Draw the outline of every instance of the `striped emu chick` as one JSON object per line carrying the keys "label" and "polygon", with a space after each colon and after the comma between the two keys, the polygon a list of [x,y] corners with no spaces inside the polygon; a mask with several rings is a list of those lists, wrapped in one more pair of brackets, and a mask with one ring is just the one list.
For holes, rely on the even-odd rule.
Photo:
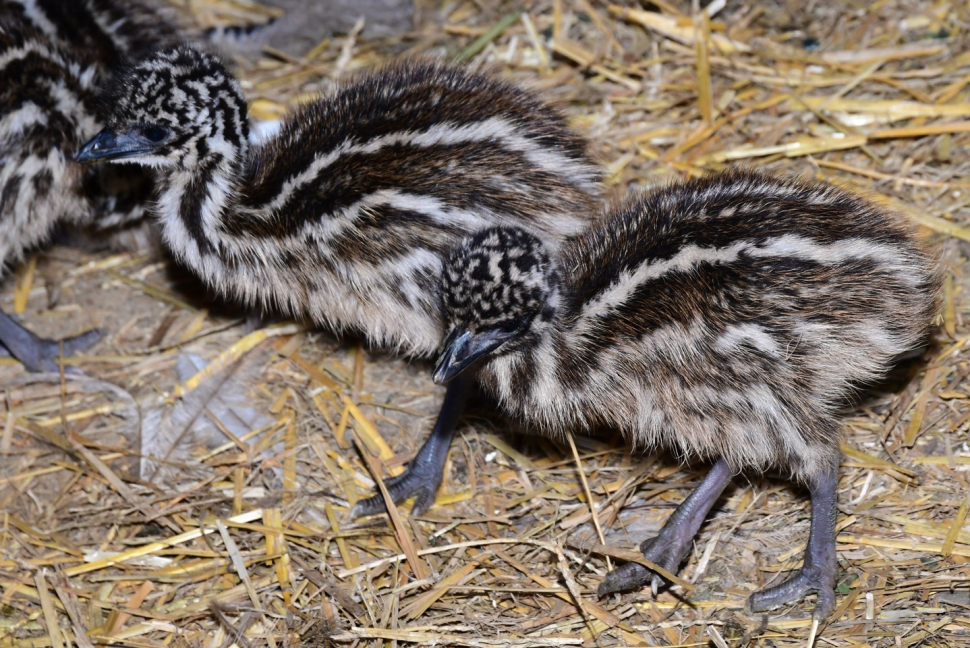
{"label": "striped emu chick", "polygon": [[[413,61],[390,65],[348,83],[332,95],[301,106],[284,119],[279,135],[257,147],[248,144],[247,105],[236,81],[215,56],[185,47],[160,52],[120,74],[105,98],[110,126],[82,148],[77,159],[127,161],[158,168],[158,209],[167,245],[218,292],[250,304],[309,318],[331,329],[361,332],[370,342],[421,357],[435,353],[444,335],[438,291],[443,260],[463,236],[491,225],[517,225],[554,245],[586,228],[598,210],[600,170],[588,157],[586,141],[571,132],[562,116],[523,89],[460,67]],[[446,405],[431,436],[405,474],[387,483],[396,503],[416,494],[415,509],[422,510],[432,503],[467,386],[457,384],[446,393]],[[355,515],[383,510],[383,500],[375,497],[357,506]]]}
{"label": "striped emu chick", "polygon": [[[171,8],[150,0],[0,0],[0,14],[7,23],[27,26],[35,31],[37,37],[56,47],[65,63],[83,70],[91,80],[85,84],[83,101],[87,119],[97,121],[95,132],[104,125],[93,115],[95,107],[93,87],[103,83],[126,60],[142,57],[160,48],[173,47],[199,35]],[[91,167],[82,172],[83,193],[92,206],[87,210],[77,210],[71,225],[79,225],[103,242],[105,236],[124,238],[134,226],[140,225],[153,194],[150,174],[137,165]],[[87,140],[93,133],[85,130],[67,155],[75,154],[77,144]]]}
{"label": "striped emu chick", "polygon": [[[619,428],[636,448],[667,447],[682,456],[715,460],[712,471],[667,521],[658,536],[640,545],[645,557],[672,572],[678,568],[708,512],[736,471],[780,471],[808,487],[813,502],[810,537],[801,570],[784,583],[751,595],[748,608],[758,612],[817,592],[816,618],[824,618],[833,610],[836,573],[835,528],[841,409],[850,401],[854,386],[874,381],[896,357],[923,344],[937,308],[940,276],[937,255],[926,250],[901,218],[834,187],[783,180],[750,172],[732,172],[678,184],[637,197],[556,255],[533,235],[515,228],[491,228],[466,239],[452,254],[443,275],[443,299],[449,332],[434,378],[444,383],[473,365],[484,388],[527,426],[556,435],[603,426]],[[609,573],[600,584],[599,595],[638,587],[657,578],[647,568],[630,562]]]}
{"label": "striped emu chick", "polygon": [[[125,21],[117,14],[99,26],[91,9],[109,5],[103,0],[25,0],[21,2],[0,0],[0,268],[20,259],[26,250],[46,241],[56,225],[108,227],[140,218],[151,195],[150,179],[142,169],[84,169],[70,161],[77,147],[102,127],[95,114],[96,96],[94,85],[118,58],[108,55],[103,61],[91,42],[108,42],[125,32]],[[57,371],[60,342],[39,338],[0,310],[0,345],[31,370]],[[100,332],[91,331],[64,341],[64,352],[69,355],[97,341]],[[159,15],[154,23],[156,32],[167,33],[166,25]],[[79,18],[89,14],[88,23]],[[72,21],[60,20],[69,14]]]}

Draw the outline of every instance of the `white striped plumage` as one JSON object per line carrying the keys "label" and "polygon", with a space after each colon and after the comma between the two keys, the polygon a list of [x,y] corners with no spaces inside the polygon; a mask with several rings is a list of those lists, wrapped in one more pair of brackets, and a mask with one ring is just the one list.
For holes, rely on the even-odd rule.
{"label": "white striped plumage", "polygon": [[[120,3],[113,0],[0,0],[0,270],[21,258],[25,251],[46,241],[56,226],[89,227],[99,230],[99,240],[121,233],[120,227],[142,218],[151,195],[151,182],[144,170],[128,168],[84,169],[70,160],[77,147],[103,126],[97,115],[95,84],[103,80],[122,55],[142,47],[165,44],[178,29],[164,20],[163,15],[138,2]],[[0,313],[0,342],[32,369],[57,369],[50,356],[57,344],[38,339],[5,315]],[[82,340],[68,341],[67,348],[78,348]],[[145,32],[133,28],[140,19]]]}
{"label": "white striped plumage", "polygon": [[[433,353],[441,339],[440,303],[435,292],[443,256],[465,233],[495,224],[518,224],[556,243],[585,229],[598,209],[600,169],[589,159],[584,141],[569,130],[564,119],[534,96],[514,86],[460,67],[411,61],[391,65],[351,81],[331,95],[302,106],[285,119],[279,134],[258,147],[247,144],[246,105],[236,81],[216,57],[186,47],[159,53],[129,68],[111,89],[105,104],[112,112],[109,132],[146,149],[121,159],[157,168],[160,188],[156,207],[169,247],[218,292],[249,304],[310,318],[332,329],[362,332],[372,343],[419,355]],[[166,139],[148,146],[140,129],[147,124],[165,129]],[[112,157],[87,147],[81,156]]]}
{"label": "white striped plumage", "polygon": [[[767,468],[780,462],[798,476],[812,475],[831,458],[831,443],[819,444],[838,435],[831,418],[846,401],[850,387],[876,379],[894,357],[912,349],[925,333],[936,280],[933,262],[894,216],[834,188],[781,181],[751,173],[737,173],[672,187],[663,193],[634,200],[565,250],[558,260],[564,304],[551,319],[536,316],[523,340],[505,345],[480,371],[484,385],[492,387],[503,406],[543,430],[559,432],[606,423],[624,429],[636,445],[669,445],[686,454],[729,457],[733,466]],[[452,326],[480,326],[481,313],[493,304],[456,312],[451,309]],[[801,381],[803,404],[796,407],[779,402],[779,394],[796,387],[793,381]],[[659,300],[669,312],[652,312],[651,290],[669,290],[675,285],[679,292]],[[736,428],[761,443],[735,443],[737,437],[721,432],[725,424]],[[692,385],[670,383],[687,366],[697,373]],[[825,427],[820,437],[799,432],[806,421]],[[471,282],[461,288],[473,300],[486,289]],[[644,401],[653,401],[646,427],[630,423],[643,417]],[[455,254],[456,277],[464,273],[462,251]],[[799,204],[805,205],[796,222],[785,223]],[[773,453],[764,453],[765,438],[778,441]],[[867,301],[855,304],[848,298],[867,291]],[[771,369],[765,374],[744,369],[750,364]],[[718,416],[704,414],[720,407],[727,408]],[[509,278],[492,273],[492,279],[505,282]],[[678,239],[665,244],[664,235]]]}
{"label": "white striped plumage", "polygon": [[[16,230],[5,235],[0,264],[19,258],[24,250],[44,240],[56,224],[88,225],[106,229],[141,218],[151,193],[147,175],[131,170],[80,170],[69,160],[78,145],[103,127],[95,108],[95,88],[124,57],[180,41],[186,32],[169,11],[141,1],[93,0],[0,0],[0,28],[3,32],[3,46],[0,52],[0,74],[4,74],[4,110],[0,111],[0,148],[3,160],[0,183],[14,200],[0,224],[16,222]],[[43,191],[37,192],[30,178],[52,174]]]}
{"label": "white striped plumage", "polygon": [[81,172],[69,162],[69,151],[87,135],[97,130],[98,124],[85,102],[93,97],[93,74],[28,26],[14,21],[0,21],[0,78],[4,83],[0,113],[0,186],[3,190],[0,202],[0,265],[19,259],[25,250],[45,240],[54,226],[61,221],[82,220],[90,216],[91,207],[80,192]]}
{"label": "white striped plumage", "polygon": [[[485,229],[456,247],[445,268],[442,292],[449,337],[434,375],[443,382],[476,364],[478,381],[495,396],[501,408],[530,428],[555,435],[606,427],[620,430],[636,448],[664,447],[685,458],[704,458],[717,462],[696,496],[689,497],[656,539],[641,546],[648,559],[676,570],[701,522],[734,471],[780,471],[809,486],[813,500],[813,530],[802,571],[787,582],[752,596],[752,609],[765,609],[817,591],[817,615],[824,617],[833,609],[835,492],[841,433],[839,417],[858,387],[878,379],[896,358],[924,343],[937,308],[940,286],[939,260],[900,217],[834,187],[783,180],[752,172],[733,172],[697,179],[636,197],[556,253],[522,230]],[[649,571],[631,562],[608,575],[600,586],[601,595],[640,585]]]}
{"label": "white striped plumage", "polygon": [[82,65],[97,68],[99,76],[128,59],[141,56],[160,47],[173,46],[187,39],[196,38],[197,34],[173,9],[163,3],[150,0],[0,0],[0,14],[7,20],[29,26],[46,41],[54,44]]}

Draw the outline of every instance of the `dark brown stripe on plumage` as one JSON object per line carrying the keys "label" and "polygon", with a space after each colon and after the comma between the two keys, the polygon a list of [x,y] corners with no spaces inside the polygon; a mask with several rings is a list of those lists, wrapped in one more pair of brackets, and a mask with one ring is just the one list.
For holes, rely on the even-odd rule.
{"label": "dark brown stripe on plumage", "polygon": [[[592,229],[569,248],[563,266],[585,269],[585,274],[574,282],[582,289],[576,295],[576,302],[584,303],[606,288],[621,274],[632,270],[645,263],[670,259],[688,245],[709,248],[725,248],[740,240],[761,241],[792,232],[811,232],[812,239],[822,244],[858,237],[889,245],[905,243],[899,230],[873,231],[868,225],[870,218],[845,219],[832,217],[847,214],[873,214],[876,210],[872,205],[853,195],[833,190],[824,203],[812,200],[819,192],[809,185],[799,185],[774,179],[766,185],[765,176],[742,171],[729,174],[730,182],[721,177],[693,179],[682,185],[658,190],[630,203],[605,225]],[[791,195],[775,197],[772,189],[796,187]],[[628,241],[624,246],[612,245],[610,241]],[[708,220],[718,222],[716,227],[705,224]],[[726,210],[733,210],[734,214],[722,215]],[[770,217],[765,214],[767,209],[773,210]]]}
{"label": "dark brown stripe on plumage", "polygon": [[429,217],[420,213],[385,205],[363,210],[357,221],[334,238],[329,244],[330,251],[338,258],[366,264],[377,265],[390,262],[420,248],[436,250],[441,248],[446,237],[450,240],[457,239],[458,230],[448,230],[439,226]]}
{"label": "dark brown stripe on plumage", "polygon": [[22,179],[21,175],[12,175],[7,181],[0,192],[0,216],[7,214],[7,206],[9,202],[13,208],[11,198],[15,198],[19,190]]}
{"label": "dark brown stripe on plumage", "polygon": [[56,29],[58,38],[65,43],[70,43],[86,60],[103,62],[107,65],[116,65],[121,61],[123,53],[117,48],[115,43],[101,28],[89,11],[86,0],[75,0],[69,3],[62,0],[37,0],[37,4]]}
{"label": "dark brown stripe on plumage", "polygon": [[[257,189],[248,197],[247,206],[265,205],[280,193],[294,170],[307,168],[322,151],[330,151],[348,141],[363,144],[388,134],[406,132],[419,134],[438,126],[460,127],[499,117],[511,123],[518,133],[579,162],[588,161],[585,142],[569,130],[560,114],[517,88],[483,75],[470,74],[464,69],[453,70],[440,64],[425,62],[399,65],[381,70],[344,87],[333,96],[298,108],[285,121],[278,136],[252,164],[246,185]],[[306,132],[305,124],[313,124],[312,134]],[[287,164],[272,164],[273,160],[284,160]]]}
{"label": "dark brown stripe on plumage", "polygon": [[537,374],[536,352],[534,348],[529,348],[523,355],[522,359],[515,366],[511,372],[509,384],[510,391],[519,398],[526,394],[530,393],[535,383]]}
{"label": "dark brown stripe on plumage", "polygon": [[204,203],[209,198],[209,183],[212,181],[217,164],[221,160],[217,159],[201,169],[188,181],[182,195],[182,200],[179,206],[179,217],[185,229],[197,244],[201,253],[210,253],[214,249],[212,243],[206,236],[204,232],[202,219]]}
{"label": "dark brown stripe on plumage", "polygon": [[[537,170],[521,153],[502,148],[496,139],[448,146],[416,147],[405,145],[389,146],[375,153],[344,155],[323,170],[317,180],[308,182],[293,192],[277,212],[288,215],[278,220],[272,230],[245,217],[230,224],[233,234],[255,233],[281,238],[293,235],[307,225],[336,217],[340,211],[381,190],[398,190],[411,195],[435,199],[445,207],[459,210],[502,214],[511,221],[529,223],[542,213],[552,197],[566,208],[572,203],[593,210],[590,196],[564,183],[559,176]],[[257,190],[249,192],[241,199],[248,209],[257,209],[275,198],[275,194]],[[503,178],[513,179],[519,186],[501,187],[498,182]],[[497,168],[504,170],[502,178],[496,177]],[[426,164],[429,158],[437,161],[434,166]]]}

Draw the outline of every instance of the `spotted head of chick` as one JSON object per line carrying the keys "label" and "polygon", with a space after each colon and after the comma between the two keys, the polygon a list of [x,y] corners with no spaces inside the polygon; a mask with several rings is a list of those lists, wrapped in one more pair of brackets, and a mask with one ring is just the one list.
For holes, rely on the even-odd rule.
{"label": "spotted head of chick", "polygon": [[437,382],[445,382],[483,356],[504,345],[503,351],[507,352],[527,342],[536,321],[548,322],[555,310],[555,294],[558,282],[557,274],[548,250],[538,237],[518,228],[498,227],[482,231],[466,239],[451,255],[442,274],[442,298],[445,321],[456,323],[443,346],[453,352],[445,365],[448,372],[434,375]]}
{"label": "spotted head of chick", "polygon": [[114,76],[104,88],[100,102],[108,126],[85,146],[81,159],[101,157],[112,162],[125,163],[134,161],[144,166],[193,172],[220,162],[227,156],[234,159],[245,154],[248,138],[247,106],[238,83],[218,57],[189,45],[157,52],[151,57],[132,64]]}
{"label": "spotted head of chick", "polygon": [[[938,255],[920,242],[904,219],[833,186],[784,180],[752,172],[718,173],[644,194],[615,209],[602,223],[550,256],[544,256],[540,239],[526,232],[494,228],[473,235],[455,249],[443,274],[442,296],[449,334],[433,375],[441,383],[471,369],[504,409],[531,428],[558,435],[604,425],[621,430],[636,447],[666,447],[683,456],[713,460],[713,470],[668,521],[658,536],[640,546],[647,558],[671,572],[677,570],[706,514],[737,471],[779,471],[808,486],[813,500],[812,527],[802,569],[783,584],[753,594],[750,609],[762,610],[817,593],[816,616],[825,617],[833,610],[836,572],[835,529],[841,414],[857,387],[878,378],[898,356],[924,344],[937,307],[940,282]],[[600,586],[600,595],[637,587],[657,577],[645,567],[631,562],[606,575]]]}

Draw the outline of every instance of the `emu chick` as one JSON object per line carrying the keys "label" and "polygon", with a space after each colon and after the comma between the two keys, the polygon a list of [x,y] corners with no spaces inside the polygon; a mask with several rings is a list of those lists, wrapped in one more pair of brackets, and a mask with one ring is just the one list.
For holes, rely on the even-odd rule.
{"label": "emu chick", "polygon": [[[0,0],[0,173],[0,268],[20,259],[26,250],[46,241],[57,226],[93,227],[102,231],[140,219],[151,196],[151,183],[146,173],[139,168],[84,169],[70,161],[76,147],[100,129],[94,86],[123,55],[145,46],[170,42],[178,28],[166,22],[163,14],[139,2],[121,3],[105,0]],[[32,370],[56,371],[60,345],[57,341],[41,339],[0,311],[0,345]],[[66,355],[93,344],[100,336],[95,330],[63,341]]]}
{"label": "emu chick", "polygon": [[[586,142],[570,130],[563,116],[527,91],[483,74],[434,62],[403,61],[363,75],[328,95],[299,107],[283,120],[280,133],[260,146],[249,146],[246,102],[234,78],[217,57],[189,48],[162,51],[130,67],[112,83],[105,100],[110,126],[82,148],[77,159],[124,161],[158,168],[158,211],[167,245],[216,291],[247,303],[308,318],[333,329],[360,332],[371,342],[418,356],[436,352],[444,333],[437,287],[444,258],[464,235],[492,225],[518,225],[555,245],[585,229],[598,212],[601,170],[588,156]],[[445,397],[449,407],[409,470],[389,486],[396,503],[415,493],[419,510],[428,506],[440,481],[448,444],[465,396],[463,386]],[[384,504],[379,498],[365,501],[356,513],[377,512]]]}
{"label": "emu chick", "polygon": [[[621,429],[636,448],[664,446],[683,456],[714,459],[712,472],[669,520],[658,537],[641,545],[647,558],[672,571],[678,567],[704,517],[736,471],[777,469],[809,487],[813,502],[812,531],[802,570],[787,582],[751,596],[749,607],[759,611],[817,591],[816,617],[825,617],[833,610],[836,569],[834,527],[840,432],[839,415],[857,386],[877,379],[896,357],[923,343],[936,310],[941,275],[936,253],[929,252],[900,217],[834,187],[783,180],[751,172],[733,172],[689,181],[634,198],[557,255],[531,234],[512,228],[491,228],[466,239],[453,253],[444,272],[443,303],[450,331],[434,377],[443,383],[475,364],[481,384],[510,412],[528,426],[557,435],[604,425]],[[637,587],[652,577],[644,566],[629,563],[606,575],[600,594]]]}

